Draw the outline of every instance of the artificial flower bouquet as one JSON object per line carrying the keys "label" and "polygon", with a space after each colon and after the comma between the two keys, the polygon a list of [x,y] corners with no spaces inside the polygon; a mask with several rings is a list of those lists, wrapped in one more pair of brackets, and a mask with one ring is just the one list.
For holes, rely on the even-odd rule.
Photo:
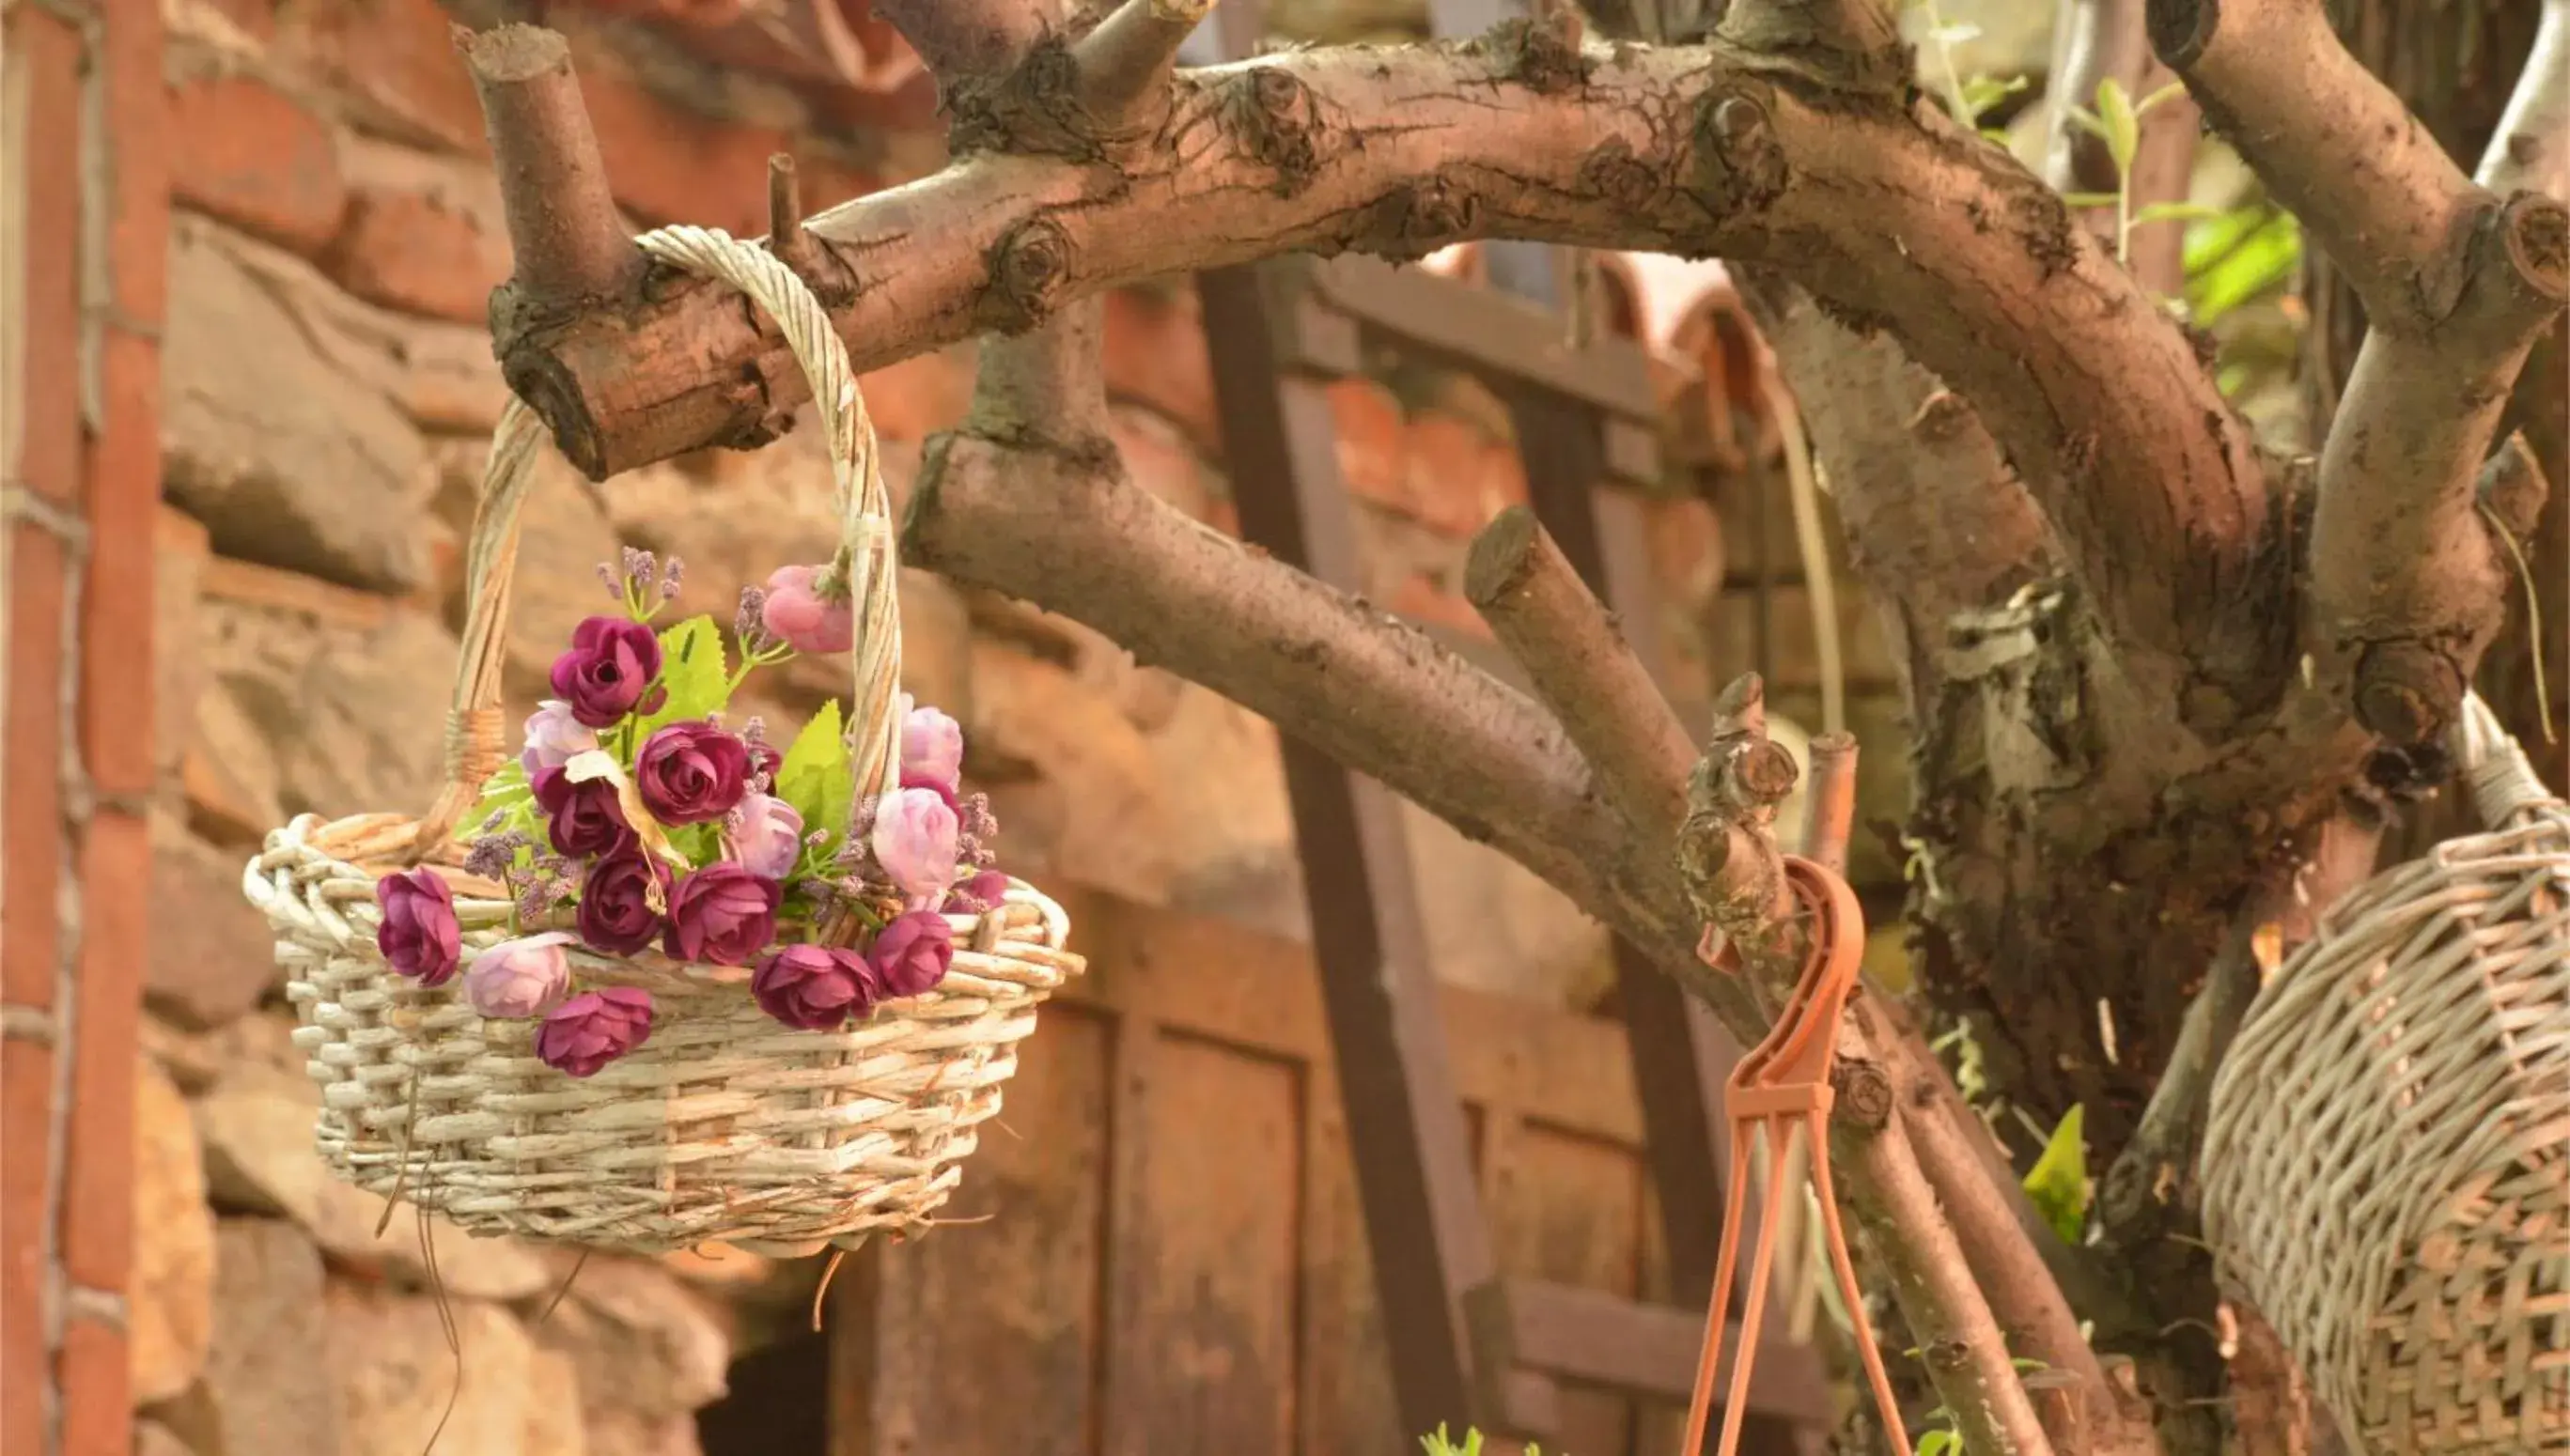
{"label": "artificial flower bouquet", "polygon": [[855,639],[853,609],[824,567],[788,565],[742,595],[727,644],[710,614],[653,627],[678,592],[682,562],[629,549],[621,566],[598,568],[620,610],[585,618],[551,668],[552,697],[526,722],[521,752],[483,784],[465,871],[507,888],[512,936],[466,959],[452,892],[445,878],[425,867],[380,878],[378,946],[390,969],[429,987],[462,975],[463,997],[485,1018],[540,1020],[533,1046],[541,1061],[573,1077],[590,1077],[648,1038],[655,1009],[648,991],[615,983],[583,988],[569,952],[576,945],[605,958],[656,950],[673,960],[750,968],[749,993],[765,1013],[790,1028],[828,1031],[867,1017],[879,1003],[935,990],[953,962],[952,915],[978,915],[1001,906],[1008,880],[991,867],[996,826],[985,795],[961,793],[962,730],[945,712],[901,701],[899,789],[882,799],[859,797],[838,702],[827,703],[780,754],[757,716],[730,728],[725,709],[752,672],[802,653],[847,652]]}

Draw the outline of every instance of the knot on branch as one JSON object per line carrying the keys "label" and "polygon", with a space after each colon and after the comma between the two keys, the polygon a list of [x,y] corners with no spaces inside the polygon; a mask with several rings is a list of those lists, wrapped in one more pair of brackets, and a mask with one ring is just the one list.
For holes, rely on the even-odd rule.
{"label": "knot on branch", "polygon": [[1361,224],[1355,244],[1397,261],[1416,261],[1447,245],[1470,236],[1478,224],[1480,203],[1476,194],[1441,178],[1433,177],[1388,191],[1369,211],[1372,215]]}
{"label": "knot on branch", "polygon": [[1748,674],[1728,685],[1717,702],[1714,739],[1689,775],[1688,811],[1678,834],[1677,855],[1679,873],[1698,914],[1737,943],[1765,930],[1784,892],[1781,860],[1769,832],[1776,806],[1791,794],[1799,774],[1790,751],[1766,737],[1762,683],[1756,674]]}
{"label": "knot on branch", "polygon": [[1094,161],[1103,156],[1103,149],[1082,103],[1080,71],[1068,38],[1055,32],[1042,37],[1015,67],[996,77],[964,75],[949,81],[950,148],[957,156],[1000,151]]}
{"label": "knot on branch", "polygon": [[1022,332],[1043,322],[1059,305],[1070,280],[1073,245],[1067,231],[1048,217],[1036,217],[1013,228],[996,249],[991,266],[993,291],[988,297],[992,307],[984,311],[996,315],[992,326],[1004,332]]}
{"label": "knot on branch", "polygon": [[1591,65],[1581,50],[1581,26],[1576,12],[1565,6],[1543,15],[1505,20],[1492,30],[1487,43],[1499,60],[1501,77],[1518,82],[1537,94],[1546,95],[1569,91],[1587,83]]}
{"label": "knot on branch", "polygon": [[2522,284],[2538,298],[2558,305],[2570,296],[2570,207],[2537,191],[2520,191],[2509,198],[2501,212],[2501,233],[2508,258]]}
{"label": "knot on branch", "polygon": [[2149,41],[2162,63],[2181,74],[2202,54],[2219,25],[2219,0],[2145,0],[2145,23]]}
{"label": "knot on branch", "polygon": [[1315,134],[1319,127],[1318,104],[1307,85],[1283,66],[1267,65],[1241,72],[1229,81],[1219,104],[1220,123],[1245,152],[1276,173],[1275,193],[1290,197],[1308,184],[1317,169]]}
{"label": "knot on branch", "polygon": [[1842,1122],[1871,1131],[1879,1131],[1888,1125],[1894,1111],[1895,1093],[1891,1078],[1880,1065],[1872,1060],[1842,1057],[1833,1067],[1831,1083],[1836,1097],[1836,1110]]}
{"label": "knot on branch", "polygon": [[1696,184],[1706,205],[1718,215],[1760,210],[1782,192],[1789,179],[1789,169],[1765,100],[1744,89],[1708,91],[1699,102],[1696,123]]}
{"label": "knot on branch", "polygon": [[2467,685],[2462,671],[2449,653],[2422,641],[2407,639],[2367,644],[2355,670],[2355,707],[2358,722],[2396,748],[2410,748],[2435,740],[2456,717]]}
{"label": "knot on branch", "polygon": [[1641,159],[1623,138],[1614,138],[1591,151],[1581,164],[1577,181],[1581,189],[1615,205],[1620,210],[1639,212],[1656,204],[1667,185],[1660,172]]}

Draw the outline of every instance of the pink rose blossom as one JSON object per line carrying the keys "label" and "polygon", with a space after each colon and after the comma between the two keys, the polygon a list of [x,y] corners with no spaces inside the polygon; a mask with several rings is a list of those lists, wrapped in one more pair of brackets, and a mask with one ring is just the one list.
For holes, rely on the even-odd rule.
{"label": "pink rose blossom", "polygon": [[854,604],[843,595],[835,600],[822,594],[817,583],[823,567],[797,564],[778,567],[768,579],[760,617],[765,628],[800,653],[846,652],[854,646]]}
{"label": "pink rose blossom", "polygon": [[912,911],[894,918],[876,937],[866,956],[883,997],[915,996],[934,988],[943,981],[953,959],[952,930],[942,915],[926,911]]}
{"label": "pink rose blossom", "polygon": [[529,780],[545,769],[562,767],[575,754],[597,749],[598,743],[595,731],[581,723],[566,701],[549,699],[541,702],[538,711],[525,721],[521,763]]}
{"label": "pink rose blossom", "polygon": [[727,821],[726,838],[734,858],[754,875],[769,880],[783,881],[801,858],[805,826],[799,813],[789,804],[773,795],[752,793],[743,797],[732,819]]}
{"label": "pink rose blossom", "polygon": [[950,801],[960,788],[960,774],[964,745],[961,727],[954,718],[934,707],[915,707],[906,714],[901,731],[901,772],[904,785],[931,785],[945,789]]}
{"label": "pink rose blossom", "polygon": [[568,960],[563,947],[578,938],[566,932],[552,931],[503,942],[481,952],[464,974],[465,996],[479,1014],[492,1018],[521,1019],[544,1014],[560,1001],[568,985]]}
{"label": "pink rose blossom", "polygon": [[984,870],[954,888],[948,896],[942,909],[950,913],[985,914],[997,910],[1004,903],[1009,884],[1008,876],[996,870]]}
{"label": "pink rose blossom", "polygon": [[905,788],[881,800],[872,830],[870,843],[877,860],[896,889],[913,902],[935,905],[957,878],[959,866],[959,817],[943,795],[929,788]]}
{"label": "pink rose blossom", "polygon": [[461,944],[451,889],[433,870],[423,868],[383,877],[377,881],[376,898],[383,916],[377,934],[377,945],[392,970],[432,987],[444,984],[458,968]]}
{"label": "pink rose blossom", "polygon": [[539,1059],[575,1077],[587,1078],[646,1041],[654,1015],[650,994],[638,988],[610,987],[576,995],[549,1013],[536,1034],[535,1049]]}

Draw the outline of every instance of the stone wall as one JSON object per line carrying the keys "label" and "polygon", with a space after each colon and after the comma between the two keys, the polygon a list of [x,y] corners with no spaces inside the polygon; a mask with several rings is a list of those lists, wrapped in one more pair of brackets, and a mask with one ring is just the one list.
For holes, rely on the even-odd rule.
{"label": "stone wall", "polygon": [[[510,256],[471,93],[433,0],[173,0],[165,68],[176,210],[168,235],[154,660],[157,676],[144,1063],[136,1073],[138,1260],[130,1319],[141,1451],[205,1456],[366,1456],[417,1448],[454,1378],[419,1228],[323,1177],[309,1150],[313,1090],[287,1045],[263,928],[240,901],[239,868],[268,829],[295,814],[420,809],[434,792],[460,613],[460,555],[484,442],[505,401],[481,313]],[[997,801],[1012,871],[1302,937],[1307,920],[1273,730],[1261,719],[1132,658],[1077,624],[914,571],[902,583],[909,685],[966,722],[970,777]],[[565,1259],[437,1233],[436,1267],[472,1363],[441,1448],[481,1456],[673,1456],[696,1449],[690,1411],[721,1392],[726,1361],[798,1279],[734,1252],[650,1262],[594,1258],[548,1319]],[[791,88],[697,63],[662,31],[566,16],[609,170],[632,219],[762,231],[764,158],[790,150],[815,207],[937,165],[935,120],[917,107],[827,108]],[[689,608],[727,614],[738,587],[786,561],[822,559],[834,535],[818,449],[807,430],[764,452],[682,458],[595,487],[554,463],[528,505],[508,662],[512,705],[522,715],[573,621],[603,604],[592,566],[631,544],[686,558]],[[1336,390],[1343,469],[1362,510],[1372,599],[1448,631],[1484,634],[1458,590],[1470,533],[1525,492],[1501,409],[1468,380],[1394,367]],[[1589,1003],[1608,980],[1603,932],[1528,875],[1416,812],[1413,842],[1438,969],[1454,979],[1558,1005]],[[1114,434],[1137,485],[1222,529],[1233,521],[1193,291],[1181,284],[1124,290],[1106,303]],[[896,496],[906,493],[925,437],[959,418],[970,392],[972,350],[958,347],[865,378]],[[1726,575],[1707,507],[1668,501],[1655,535],[1675,616],[1695,616]],[[842,686],[825,663],[800,663],[766,686],[758,709],[796,722]],[[1699,698],[1711,667],[1701,654],[1680,665]]]}

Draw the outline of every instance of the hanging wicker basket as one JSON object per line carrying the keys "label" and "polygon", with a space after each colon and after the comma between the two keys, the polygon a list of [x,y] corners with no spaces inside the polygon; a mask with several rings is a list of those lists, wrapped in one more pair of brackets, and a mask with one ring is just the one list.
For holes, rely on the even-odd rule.
{"label": "hanging wicker basket", "polygon": [[2487,833],[2456,839],[2347,896],[2262,990],[2215,1083],[2202,1161],[2205,1227],[2226,1280],[2266,1316],[2302,1362],[2351,1443],[2369,1456],[2403,1453],[2570,1454],[2570,809],[2548,795],[2518,747],[2474,696],[2455,735]]}
{"label": "hanging wicker basket", "polygon": [[[274,832],[244,875],[244,894],[269,919],[310,1073],[322,1086],[316,1148],[333,1174],[361,1188],[434,1210],[470,1232],[662,1253],[711,1241],[787,1257],[924,1225],[956,1186],[980,1124],[994,1116],[1041,1002],[1080,970],[1060,906],[1014,880],[998,903],[944,914],[953,960],[933,990],[883,1002],[833,1030],[780,1025],[752,997],[748,967],[568,947],[574,985],[642,990],[652,999],[647,1037],[623,1057],[582,1078],[538,1058],[539,1022],[479,1015],[460,979],[433,987],[396,973],[378,942],[380,878],[422,866],[450,887],[464,966],[514,934],[510,892],[468,871],[456,831],[502,758],[498,703],[519,513],[543,430],[532,412],[513,402],[496,436],[468,554],[470,600],[448,739],[448,786],[425,818],[376,813],[327,823],[306,815]],[[827,418],[844,528],[840,556],[856,619],[849,758],[855,795],[882,796],[900,789],[900,637],[890,503],[844,349],[799,279],[764,250],[702,228],[668,228],[638,239],[657,259],[737,286],[778,320]]]}

